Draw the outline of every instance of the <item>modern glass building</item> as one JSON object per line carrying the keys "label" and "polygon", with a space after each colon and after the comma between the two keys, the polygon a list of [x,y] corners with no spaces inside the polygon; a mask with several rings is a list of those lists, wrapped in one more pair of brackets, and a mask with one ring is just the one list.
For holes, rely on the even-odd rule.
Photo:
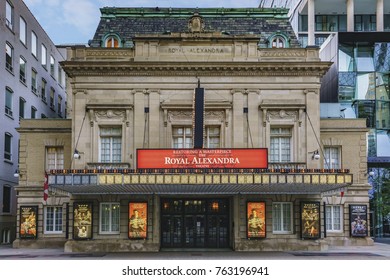
{"label": "modern glass building", "polygon": [[372,194],[375,203],[370,211],[373,215],[372,226],[375,230],[374,235],[380,237],[386,235],[390,235],[389,220],[377,205],[381,203],[381,183],[388,175],[387,169],[390,165],[390,98],[389,80],[390,72],[390,1],[382,0],[299,0],[283,1],[265,0],[260,2],[260,7],[290,8],[290,20],[302,46],[315,45],[321,47],[321,59],[333,61],[333,67],[323,79],[321,90],[321,117],[326,118],[366,118],[369,130],[368,134],[367,153],[368,158],[367,175],[371,172],[371,180],[373,187]]}

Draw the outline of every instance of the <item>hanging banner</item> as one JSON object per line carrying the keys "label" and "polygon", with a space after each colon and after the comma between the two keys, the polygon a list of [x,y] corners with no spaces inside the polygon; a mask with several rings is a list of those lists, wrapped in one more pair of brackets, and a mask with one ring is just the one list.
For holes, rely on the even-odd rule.
{"label": "hanging banner", "polygon": [[352,237],[364,237],[368,236],[367,223],[367,206],[365,205],[349,205],[350,215],[349,214],[350,222],[350,232]]}
{"label": "hanging banner", "polygon": [[20,229],[19,234],[21,239],[36,239],[37,237],[37,224],[38,210],[38,206],[21,206],[20,209]]}
{"label": "hanging banner", "polygon": [[316,239],[320,238],[320,203],[318,202],[301,202],[301,238],[308,239]]}
{"label": "hanging banner", "polygon": [[252,149],[137,149],[137,169],[152,168],[162,168],[166,169],[175,168],[252,168],[264,169],[268,168],[268,150],[264,148]]}
{"label": "hanging banner", "polygon": [[147,237],[147,213],[148,207],[147,202],[130,202],[129,205],[129,231],[128,235],[130,239],[146,239]]}
{"label": "hanging banner", "polygon": [[92,202],[75,202],[73,206],[73,239],[79,239],[77,240],[88,239],[92,239]]}
{"label": "hanging banner", "polygon": [[266,226],[265,219],[266,217],[265,212],[265,202],[247,202],[247,238],[265,238],[266,236]]}

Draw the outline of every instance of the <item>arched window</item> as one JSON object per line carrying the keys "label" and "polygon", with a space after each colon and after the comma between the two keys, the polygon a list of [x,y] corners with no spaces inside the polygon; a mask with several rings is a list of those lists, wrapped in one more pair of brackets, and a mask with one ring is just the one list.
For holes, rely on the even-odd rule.
{"label": "arched window", "polygon": [[105,43],[105,47],[110,48],[118,48],[120,46],[118,38],[115,36],[110,36],[106,38]]}
{"label": "arched window", "polygon": [[277,32],[268,38],[269,46],[271,48],[288,48],[289,46],[289,42],[288,37],[283,34],[279,32]]}
{"label": "arched window", "polygon": [[279,36],[275,36],[272,40],[272,48],[285,48],[285,41],[283,37]]}

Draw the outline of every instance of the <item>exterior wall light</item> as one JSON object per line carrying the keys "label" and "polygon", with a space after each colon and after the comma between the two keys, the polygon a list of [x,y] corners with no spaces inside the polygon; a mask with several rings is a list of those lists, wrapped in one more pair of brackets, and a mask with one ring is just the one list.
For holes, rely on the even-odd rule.
{"label": "exterior wall light", "polygon": [[14,175],[12,175],[16,178],[18,178],[20,176],[19,171],[20,170],[16,169]]}
{"label": "exterior wall light", "polygon": [[317,150],[313,152],[312,159],[319,160],[320,159],[320,155],[318,150]]}
{"label": "exterior wall light", "polygon": [[75,159],[80,159],[80,154],[78,150],[76,148],[73,155],[74,160]]}

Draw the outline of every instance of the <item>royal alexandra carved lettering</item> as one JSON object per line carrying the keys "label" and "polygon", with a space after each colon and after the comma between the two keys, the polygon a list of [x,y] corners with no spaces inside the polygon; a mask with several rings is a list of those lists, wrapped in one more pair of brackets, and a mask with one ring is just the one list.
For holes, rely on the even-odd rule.
{"label": "royal alexandra carved lettering", "polygon": [[168,49],[168,53],[183,53],[202,54],[206,53],[215,54],[222,54],[227,52],[227,50],[223,48],[211,47],[190,47],[186,48],[180,47],[169,47]]}

